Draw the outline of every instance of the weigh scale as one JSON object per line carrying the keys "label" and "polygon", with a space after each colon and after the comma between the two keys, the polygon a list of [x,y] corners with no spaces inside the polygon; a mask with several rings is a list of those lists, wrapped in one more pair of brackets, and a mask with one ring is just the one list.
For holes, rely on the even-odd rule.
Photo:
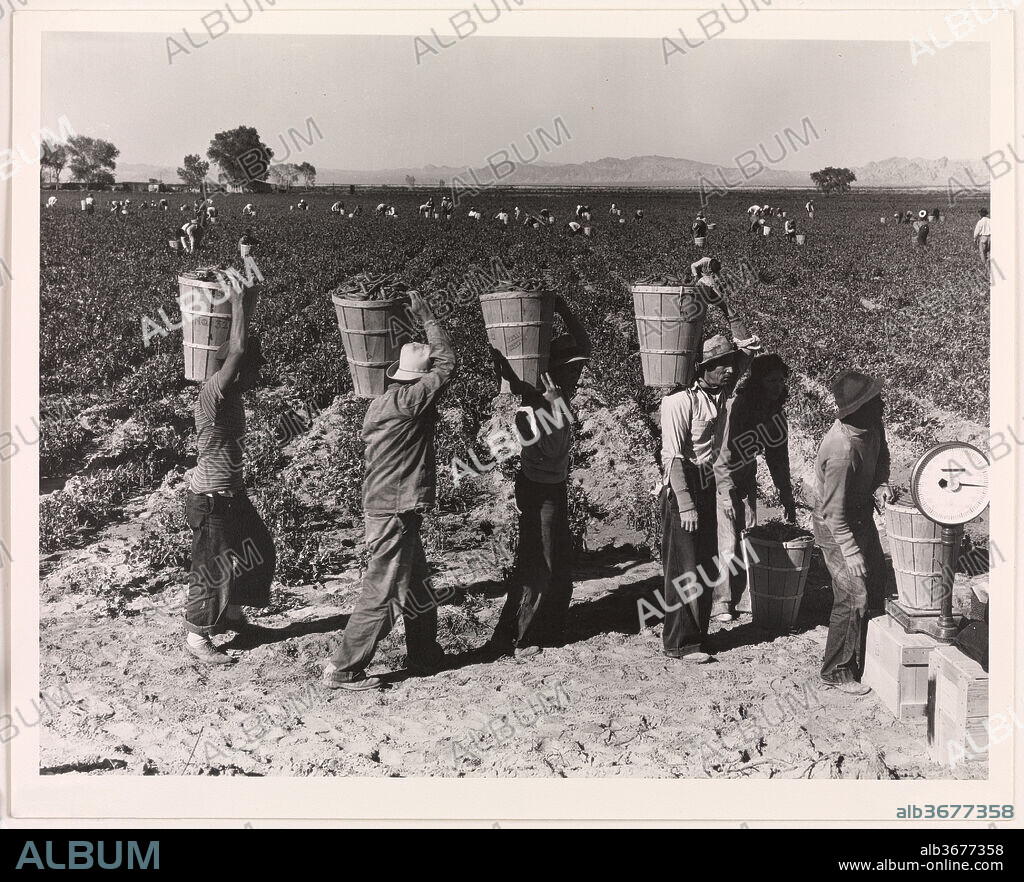
{"label": "weigh scale", "polygon": [[952,566],[942,568],[941,602],[940,611],[909,610],[894,599],[886,600],[886,612],[909,633],[924,633],[943,643],[958,643],[964,652],[977,659],[980,653],[987,654],[987,635],[984,628],[964,627],[963,617],[952,615],[952,598],[955,567],[964,525],[982,514],[989,504],[988,472],[990,463],[983,453],[971,444],[954,441],[938,445],[921,456],[914,466],[910,480],[910,491],[914,503],[925,516],[942,528],[941,541],[945,552],[944,559],[952,561]]}

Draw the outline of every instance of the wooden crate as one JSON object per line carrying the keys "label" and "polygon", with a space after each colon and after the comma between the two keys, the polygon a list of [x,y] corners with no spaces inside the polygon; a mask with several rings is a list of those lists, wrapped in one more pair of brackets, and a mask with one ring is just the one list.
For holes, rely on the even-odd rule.
{"label": "wooden crate", "polygon": [[932,761],[955,768],[959,763],[985,761],[988,755],[988,732],[985,725],[988,718],[988,674],[979,664],[954,646],[942,645],[929,658],[928,746]]}
{"label": "wooden crate", "polygon": [[868,624],[864,672],[861,681],[872,688],[878,697],[898,720],[926,717],[928,704],[928,669],[930,655],[940,645],[926,634],[909,634],[887,614],[871,619]]}

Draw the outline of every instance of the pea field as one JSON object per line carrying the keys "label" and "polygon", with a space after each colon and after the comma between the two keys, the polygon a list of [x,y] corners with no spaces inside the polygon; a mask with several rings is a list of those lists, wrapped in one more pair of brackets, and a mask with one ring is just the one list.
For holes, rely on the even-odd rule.
{"label": "pea field", "polygon": [[[660,587],[659,520],[652,494],[660,445],[657,392],[644,387],[629,285],[640,277],[683,270],[705,253],[721,259],[730,298],[766,347],[790,363],[790,453],[801,518],[810,515],[800,493],[834,409],[827,384],[842,368],[858,368],[883,378],[895,483],[905,482],[915,458],[937,440],[987,438],[989,417],[989,277],[971,239],[983,195],[947,208],[922,249],[892,213],[944,205],[944,194],[860,192],[817,198],[813,220],[803,210],[810,192],[713,194],[705,210],[714,227],[703,250],[694,246],[689,227],[701,205],[697,193],[662,191],[559,193],[485,191],[459,204],[451,221],[418,217],[416,206],[443,193],[420,190],[217,195],[218,218],[196,255],[174,252],[167,243],[190,213],[195,194],[133,194],[130,215],[109,213],[107,202],[126,194],[98,193],[96,214],[78,211],[79,192],[59,191],[57,207],[41,209],[40,470],[41,682],[66,685],[65,697],[43,720],[42,767],[52,772],[103,774],[928,778],[985,776],[984,761],[951,770],[928,762],[922,722],[896,722],[879,702],[821,693],[816,683],[832,594],[824,565],[814,561],[796,633],[771,639],[742,624],[712,625],[716,663],[683,673],[660,654],[660,626],[641,627],[636,606]],[[329,291],[362,272],[392,275],[424,293],[452,338],[459,362],[438,423],[438,506],[423,528],[434,579],[452,589],[440,613],[440,641],[456,663],[433,677],[402,679],[380,695],[336,695],[317,683],[358,590],[363,559],[361,510],[363,400],[354,396]],[[247,395],[246,484],[277,545],[278,567],[272,606],[251,616],[262,628],[229,671],[201,671],[180,647],[191,538],[183,515],[185,475],[195,462],[194,384],[184,381],[177,274],[203,265],[242,266],[237,241],[247,229],[259,240],[251,254],[262,278],[254,320],[267,361],[258,390]],[[593,356],[573,405],[579,421],[569,502],[578,555],[569,644],[527,665],[509,659],[483,664],[474,655],[496,622],[516,541],[511,488],[516,461],[493,462],[484,441],[509,421],[514,404],[499,396],[477,296],[497,279],[542,278],[565,298],[592,336]],[[747,206],[767,200],[793,217],[807,244],[788,242],[776,217],[770,236],[749,234]],[[531,214],[548,207],[557,221],[539,231],[492,218],[517,206]],[[404,645],[399,624],[378,655],[379,670],[400,670]],[[591,205],[593,236],[571,236],[565,228],[579,201]],[[472,454],[489,469],[470,479],[452,476],[451,461]],[[957,577],[957,603],[984,574],[971,571]],[[352,219],[329,211],[337,199],[363,212]],[[705,334],[726,330],[720,313],[711,312]],[[397,206],[397,218],[373,215],[382,200]],[[766,509],[776,503],[770,481],[761,480]],[[984,543],[985,523],[975,523],[969,540]],[[625,224],[608,215],[613,202],[624,209]],[[167,197],[168,212],[140,206]],[[245,203],[255,204],[257,218],[242,218]],[[302,196],[310,210],[288,210]]]}

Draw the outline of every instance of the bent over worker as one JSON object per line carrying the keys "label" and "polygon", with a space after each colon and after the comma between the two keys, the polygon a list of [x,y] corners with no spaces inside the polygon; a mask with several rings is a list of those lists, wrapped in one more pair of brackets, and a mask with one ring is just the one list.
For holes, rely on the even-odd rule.
{"label": "bent over worker", "polygon": [[382,687],[381,679],[365,675],[379,642],[387,636],[393,624],[392,604],[398,603],[404,619],[407,650],[407,669],[416,674],[435,673],[443,664],[444,652],[437,642],[437,605],[420,536],[423,514],[434,506],[436,497],[435,426],[438,419],[437,404],[456,366],[454,350],[425,300],[416,292],[410,292],[411,316],[423,325],[429,343],[405,343],[398,361],[386,369],[390,385],[368,405],[361,436],[366,445],[363,499],[366,543],[370,556],[364,575],[362,591],[346,626],[340,645],[325,668],[323,678],[326,687],[358,691]]}
{"label": "bent over worker", "polygon": [[814,465],[814,534],[832,578],[833,603],[821,672],[823,684],[857,696],[868,693],[871,688],[859,682],[863,664],[863,643],[867,611],[882,608],[886,574],[883,554],[873,516],[873,508],[894,498],[888,486],[890,460],[883,422],[882,383],[867,375],[852,370],[842,373],[830,387],[837,405],[836,419],[821,442]]}
{"label": "bent over worker", "polygon": [[706,305],[714,305],[721,309],[733,335],[734,342],[738,348],[752,351],[760,349],[761,345],[757,335],[749,334],[745,322],[725,296],[721,276],[721,262],[715,258],[705,256],[692,263],[690,269],[699,296]]}

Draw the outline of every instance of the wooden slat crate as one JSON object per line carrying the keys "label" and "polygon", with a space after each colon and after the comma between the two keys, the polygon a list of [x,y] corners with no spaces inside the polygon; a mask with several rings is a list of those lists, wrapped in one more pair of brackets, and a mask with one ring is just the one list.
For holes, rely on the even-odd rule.
{"label": "wooden slat crate", "polygon": [[926,634],[907,634],[899,624],[887,615],[872,618],[868,624],[864,670],[862,682],[871,687],[879,698],[898,720],[927,716],[929,656],[940,645]]}
{"label": "wooden slat crate", "polygon": [[955,768],[959,763],[985,761],[988,754],[988,734],[985,724],[988,718],[988,675],[981,666],[954,646],[939,646],[929,659],[928,747],[931,760]]}

